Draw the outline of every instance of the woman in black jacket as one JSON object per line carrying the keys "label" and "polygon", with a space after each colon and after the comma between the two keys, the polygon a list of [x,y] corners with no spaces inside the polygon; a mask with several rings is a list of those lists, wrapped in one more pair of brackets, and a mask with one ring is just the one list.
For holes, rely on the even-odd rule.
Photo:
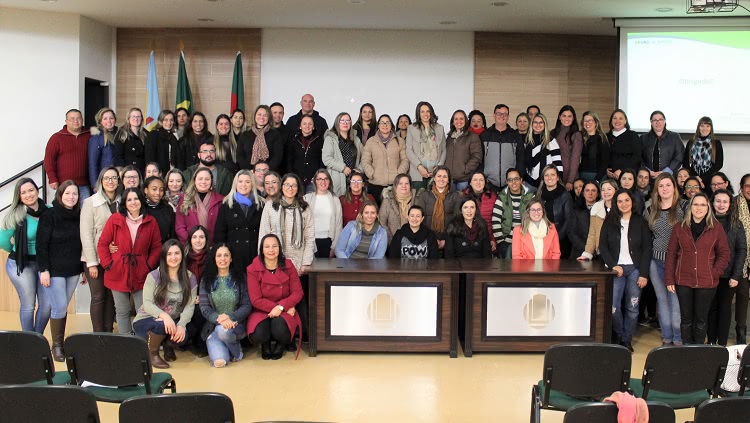
{"label": "woman in black jacket", "polygon": [[255,109],[253,121],[250,125],[248,130],[241,135],[238,143],[237,160],[240,169],[251,169],[257,162],[262,161],[266,162],[272,171],[279,171],[283,159],[284,149],[283,141],[279,132],[272,127],[270,119],[271,115],[270,108],[266,105],[260,105]]}
{"label": "woman in black jacket", "polygon": [[599,200],[600,194],[599,186],[593,181],[589,181],[584,184],[580,197],[577,200],[570,217],[570,222],[568,234],[568,238],[571,244],[571,252],[570,257],[580,257],[585,250],[588,236],[591,216],[591,208]]}
{"label": "woman in black jacket", "polygon": [[142,174],[144,174],[146,162],[145,157],[145,141],[147,136],[147,132],[143,127],[143,116],[142,111],[138,108],[131,108],[128,113],[126,121],[116,134],[115,139],[113,153],[113,164],[118,167],[133,166]]}
{"label": "woman in black jacket", "polygon": [[254,176],[251,170],[242,169],[235,175],[231,190],[224,199],[219,211],[215,227],[214,238],[214,243],[226,243],[231,251],[235,266],[245,269],[258,254],[258,242],[261,216],[265,201],[258,196],[254,184]]}
{"label": "woman in black jacket", "polygon": [[[631,341],[637,322],[641,289],[646,285],[652,251],[652,240],[648,222],[635,210],[635,199],[631,191],[619,189],[614,198],[616,205],[605,218],[600,235],[600,257],[606,266],[616,272],[613,288],[613,328],[616,342],[626,347],[633,353]],[[622,245],[627,245],[628,252],[621,251]],[[628,239],[621,239],[624,233]]]}
{"label": "woman in black jacket", "polygon": [[148,135],[145,142],[145,163],[151,163],[153,162],[158,163],[159,169],[164,176],[171,168],[170,164],[170,148],[177,148],[178,142],[175,132],[175,114],[169,110],[163,110],[159,116],[155,128]]}
{"label": "woman in black jacket", "polygon": [[323,138],[318,134],[314,125],[314,119],[310,116],[303,116],[300,121],[300,128],[288,128],[295,131],[293,136],[289,139],[285,146],[284,156],[286,169],[297,174],[302,181],[305,193],[314,192],[315,186],[313,179],[318,169],[325,168],[322,158]]}
{"label": "woman in black jacket", "polygon": [[178,142],[178,148],[173,148],[171,152],[171,159],[173,166],[183,171],[199,162],[197,155],[201,145],[205,142],[213,143],[213,136],[207,129],[207,121],[204,114],[196,111],[192,115],[183,135]]}
{"label": "woman in black jacket", "polygon": [[610,144],[610,154],[609,167],[607,171],[607,176],[615,180],[619,179],[620,172],[625,169],[636,169],[640,168],[642,157],[642,143],[637,133],[631,130],[629,125],[627,116],[622,109],[616,109],[612,114],[609,121],[610,130],[607,134]]}
{"label": "woman in black jacket", "polygon": [[52,341],[52,354],[55,361],[61,362],[65,360],[63,345],[68,305],[77,286],[83,269],[81,258],[82,248],[80,234],[80,205],[78,188],[73,181],[67,180],[60,185],[56,193],[51,209],[40,217],[36,237],[36,250],[39,267],[40,282],[44,288],[44,293],[52,307],[50,321]]}
{"label": "woman in black jacket", "polygon": [[417,259],[434,259],[439,258],[439,254],[436,233],[422,224],[424,220],[424,212],[423,208],[417,205],[412,205],[408,212],[408,223],[404,224],[393,236],[389,248],[389,257],[394,258]]}
{"label": "woman in black jacket", "polygon": [[[747,244],[745,231],[739,219],[739,213],[729,191],[721,189],[714,192],[713,201],[713,206],[716,219],[722,224],[727,236],[730,253],[729,263],[719,280],[716,294],[709,309],[707,333],[708,343],[726,346],[727,342],[731,317],[732,300],[739,282],[743,277],[743,269],[747,253]],[[738,331],[743,329],[737,327]]]}
{"label": "woman in black jacket", "polygon": [[560,242],[561,258],[566,259],[570,256],[571,244],[568,235],[569,221],[572,214],[573,204],[571,195],[560,182],[560,173],[555,165],[547,165],[541,172],[543,182],[540,185],[536,195],[543,202],[547,218],[556,226]]}
{"label": "woman in black jacket", "polygon": [[724,160],[722,142],[715,136],[712,118],[705,116],[700,118],[695,133],[687,143],[684,152],[683,162],[682,166],[689,169],[700,178],[703,185],[709,185],[714,174],[722,169]]}
{"label": "woman in black jacket", "polygon": [[449,223],[446,232],[446,237],[444,251],[444,257],[447,259],[460,258],[491,258],[492,254],[487,226],[483,218],[479,215],[477,202],[472,198],[466,197],[459,202],[459,209],[460,213]]}
{"label": "woman in black jacket", "polygon": [[158,225],[160,231],[162,244],[168,240],[176,237],[175,228],[175,224],[176,218],[174,209],[171,206],[165,196],[165,184],[163,178],[156,176],[152,176],[145,179],[143,187],[146,201],[145,213],[154,217]]}

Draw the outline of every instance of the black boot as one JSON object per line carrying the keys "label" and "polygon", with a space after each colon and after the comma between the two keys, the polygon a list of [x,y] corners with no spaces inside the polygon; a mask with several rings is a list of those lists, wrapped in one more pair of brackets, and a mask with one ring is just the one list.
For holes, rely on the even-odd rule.
{"label": "black boot", "polygon": [[52,339],[52,347],[51,352],[54,360],[58,362],[65,362],[65,356],[63,348],[64,336],[67,316],[60,319],[50,319],[50,327]]}
{"label": "black boot", "polygon": [[283,357],[285,349],[286,349],[286,345],[277,342],[273,349],[271,356],[272,361],[273,360],[277,360]]}
{"label": "black boot", "polygon": [[736,344],[738,345],[742,345],[746,344],[746,336],[747,328],[745,327],[737,327],[735,328],[736,332]]}
{"label": "black boot", "polygon": [[272,354],[271,343],[272,342],[268,341],[261,344],[261,358],[264,360],[268,360],[272,358]]}

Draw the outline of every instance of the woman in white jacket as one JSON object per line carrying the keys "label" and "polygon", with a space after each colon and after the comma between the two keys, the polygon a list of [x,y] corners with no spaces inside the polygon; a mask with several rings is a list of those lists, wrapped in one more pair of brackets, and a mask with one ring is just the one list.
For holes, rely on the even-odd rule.
{"label": "woman in white jacket", "polygon": [[344,194],[346,190],[346,179],[354,169],[361,170],[360,165],[362,149],[362,145],[354,130],[352,128],[352,120],[348,113],[343,112],[338,114],[334,121],[332,129],[328,130],[325,134],[322,155],[322,160],[331,175],[333,192],[336,196],[340,196]]}
{"label": "woman in white jacket", "polygon": [[331,181],[331,177],[329,173],[326,169],[319,169],[313,177],[313,182],[315,186],[315,192],[305,194],[303,198],[309,205],[312,210],[315,233],[315,257],[320,258],[333,258],[335,245],[342,230],[343,222],[341,202],[330,192]]}

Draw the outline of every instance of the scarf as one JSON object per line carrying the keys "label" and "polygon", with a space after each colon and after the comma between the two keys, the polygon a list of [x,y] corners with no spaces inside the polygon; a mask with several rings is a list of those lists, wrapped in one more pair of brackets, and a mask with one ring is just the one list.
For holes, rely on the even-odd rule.
{"label": "scarf", "polygon": [[408,224],[408,212],[411,205],[412,196],[412,192],[410,190],[407,195],[402,196],[395,189],[393,190],[394,196],[398,204],[399,208],[400,225]]}
{"label": "scarf", "polygon": [[204,247],[204,249],[198,252],[191,249],[188,254],[187,259],[187,267],[190,272],[199,280],[201,279],[205,264],[208,249]]}
{"label": "scarf", "polygon": [[301,208],[299,206],[299,202],[295,199],[292,204],[287,204],[286,199],[282,197],[280,201],[281,209],[279,215],[279,222],[282,234],[281,238],[282,242],[286,239],[286,215],[288,210],[292,212],[292,222],[291,247],[298,249],[302,249],[303,245],[303,230],[302,223],[303,221]]}
{"label": "scarf", "polygon": [[[750,208],[747,201],[740,194],[735,201],[737,201],[738,209],[738,215],[739,219],[743,226],[745,230],[745,235],[749,246],[750,244]],[[748,269],[750,266],[750,253],[745,260],[745,265],[743,268],[743,276],[748,278]]]}
{"label": "scarf", "polygon": [[466,237],[469,242],[473,243],[478,239],[479,235],[479,226],[476,221],[476,219],[474,219],[473,221],[472,219],[472,224],[470,227],[464,223],[467,229]]}
{"label": "scarf", "polygon": [[545,211],[549,220],[554,223],[555,222],[554,209],[554,201],[561,196],[565,192],[565,188],[558,184],[556,188],[550,191],[546,187],[546,185],[540,188],[541,192],[541,197],[544,203]]}
{"label": "scarf", "polygon": [[56,200],[53,199],[52,206],[58,216],[62,217],[63,220],[79,220],[80,216],[80,210],[77,206],[71,209],[67,208]]}
{"label": "scarf", "polygon": [[702,174],[709,170],[712,165],[711,157],[712,151],[710,137],[702,138],[704,137],[699,137],[695,142],[691,150],[691,159],[694,169],[700,174]]}
{"label": "scarf", "polygon": [[343,138],[340,135],[338,138],[338,144],[342,157],[345,166],[351,168],[349,169],[354,169],[356,164],[356,147],[354,143]]}
{"label": "scarf", "polygon": [[419,157],[421,158],[423,167],[424,166],[428,169],[435,167],[438,163],[440,155],[438,151],[439,148],[437,138],[432,127],[424,128],[420,131]]}
{"label": "scarf", "polygon": [[429,231],[422,223],[417,232],[413,232],[410,225],[407,223],[401,227],[401,231],[404,237],[408,239],[411,243],[415,245],[419,245],[423,243],[428,238]]}
{"label": "scarf", "polygon": [[158,202],[153,202],[148,198],[146,198],[146,204],[149,208],[154,209],[161,203]]}
{"label": "scarf", "polygon": [[458,139],[464,135],[464,130],[460,130],[456,129],[452,135],[453,141],[454,144],[458,142]]}
{"label": "scarf", "polygon": [[202,199],[200,195],[198,195],[195,202],[197,215],[199,224],[204,227],[208,228],[208,222],[209,206],[211,202],[212,192],[208,191]]}
{"label": "scarf", "polygon": [[260,129],[253,125],[251,129],[256,136],[255,141],[253,145],[250,163],[253,165],[259,161],[268,159],[270,154],[266,142],[265,138],[265,134],[270,130],[270,125],[267,125]]}
{"label": "scarf", "polygon": [[705,218],[700,222],[696,222],[692,219],[690,225],[691,234],[693,238],[694,241],[698,241],[697,240],[701,234],[705,231],[706,225],[706,220]]}
{"label": "scarf", "polygon": [[247,197],[243,195],[238,192],[235,192],[234,196],[234,200],[242,206],[250,208],[253,204],[253,200],[252,196],[247,196]]}
{"label": "scarf", "polygon": [[182,193],[178,193],[174,195],[167,193],[166,196],[169,202],[172,206],[172,207],[176,209],[179,203]]}
{"label": "scarf", "polygon": [[[436,200],[433,209],[433,214],[431,222],[431,229],[437,233],[441,233],[445,231],[445,210],[444,201],[449,191],[448,187],[441,193],[438,189],[435,184],[432,184],[431,192],[435,195]],[[407,213],[408,216],[408,210]]]}
{"label": "scarf", "polygon": [[485,128],[475,128],[471,127],[470,126],[469,131],[474,133],[478,135],[481,135],[482,132],[484,132]]}
{"label": "scarf", "polygon": [[[21,222],[16,225],[16,229],[14,235],[14,241],[15,249],[11,257],[16,261],[17,269],[17,275],[20,275],[30,260],[28,252],[28,243],[27,222],[25,218]],[[44,202],[40,199],[38,199],[36,211],[26,206],[26,214],[38,219],[46,209]]]}
{"label": "scarf", "polygon": [[544,220],[537,223],[535,222],[531,222],[528,227],[528,232],[531,237],[535,252],[535,258],[540,259],[544,258],[544,238],[547,236],[549,228]]}
{"label": "scarf", "polygon": [[383,132],[378,131],[377,134],[378,137],[383,144],[386,144],[395,137],[395,134],[392,132],[389,133],[387,137],[384,137],[382,133]]}

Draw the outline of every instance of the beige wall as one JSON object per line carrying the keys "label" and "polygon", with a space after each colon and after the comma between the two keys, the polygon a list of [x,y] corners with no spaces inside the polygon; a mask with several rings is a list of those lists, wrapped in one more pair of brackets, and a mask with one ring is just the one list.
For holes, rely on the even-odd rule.
{"label": "beige wall", "polygon": [[476,32],[475,37],[475,61],[474,106],[485,113],[490,125],[494,106],[499,103],[505,103],[511,107],[511,123],[515,122],[515,116],[531,104],[537,104],[553,126],[561,105],[572,104],[576,110],[579,118],[585,110],[594,110],[605,123],[616,104],[617,37],[540,34],[500,33]]}
{"label": "beige wall", "polygon": [[187,73],[192,92],[195,110],[203,112],[207,118],[210,131],[215,132],[215,117],[221,113],[230,113],[230,98],[234,64],[237,52],[241,44],[245,93],[245,109],[254,109],[259,100],[261,31],[257,29],[212,29],[118,28],[117,33],[117,105],[118,121],[122,122],[129,108],[139,107],[145,110],[146,84],[150,46],[154,45],[159,91],[162,107],[174,110],[179,59],[179,44],[183,42]]}

